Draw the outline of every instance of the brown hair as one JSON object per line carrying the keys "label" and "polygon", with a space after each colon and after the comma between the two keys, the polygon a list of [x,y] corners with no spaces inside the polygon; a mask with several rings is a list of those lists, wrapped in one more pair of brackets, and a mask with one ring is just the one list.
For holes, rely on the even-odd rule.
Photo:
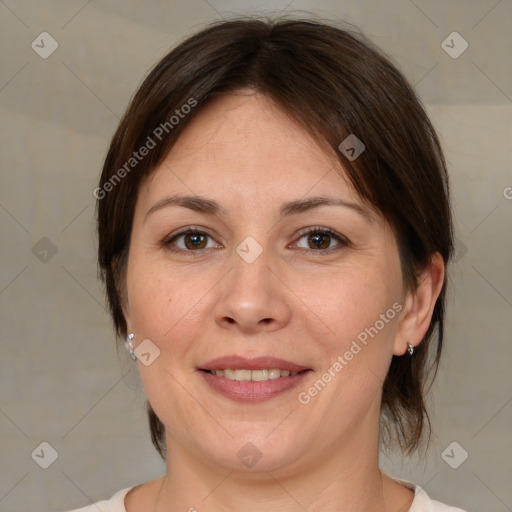
{"label": "brown hair", "polygon": [[[384,54],[362,35],[321,22],[306,20],[240,18],[213,24],[185,40],[158,63],[146,78],[133,98],[111,141],[99,185],[96,190],[99,240],[98,259],[116,332],[119,336],[126,337],[126,323],[122,310],[124,279],[133,215],[140,183],[161,163],[187,124],[215,95],[246,89],[263,93],[276,102],[324,146],[336,154],[354,188],[365,202],[382,215],[393,228],[398,243],[404,286],[411,291],[416,290],[419,275],[438,251],[447,265],[453,251],[452,228],[447,170],[439,140],[419,99],[404,77]],[[435,305],[430,326],[413,357],[394,355],[384,384],[381,411],[383,441],[387,447],[394,438],[408,454],[418,447],[425,429],[430,434],[430,424],[424,401],[427,377],[433,368],[436,374],[442,347],[445,300],[447,277]],[[148,403],[148,415],[153,443],[164,460],[166,455],[164,426]],[[354,134],[365,144],[365,151],[353,161],[337,148],[349,134]],[[158,127],[158,142],[142,159],[132,160],[134,152],[154,139]],[[175,123],[169,120],[186,104],[194,106]],[[437,343],[431,342],[437,325]]]}

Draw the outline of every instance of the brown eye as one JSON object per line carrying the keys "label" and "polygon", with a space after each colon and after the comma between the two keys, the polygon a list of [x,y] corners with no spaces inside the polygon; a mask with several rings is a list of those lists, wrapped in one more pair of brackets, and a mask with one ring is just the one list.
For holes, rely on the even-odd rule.
{"label": "brown eye", "polygon": [[194,233],[190,234],[181,235],[184,237],[184,243],[186,248],[190,250],[201,249],[205,247],[207,242],[207,238],[204,234],[198,233]]}
{"label": "brown eye", "polygon": [[308,244],[311,249],[325,249],[329,248],[331,240],[330,234],[317,232],[312,234],[308,235]]}
{"label": "brown eye", "polygon": [[207,233],[190,228],[180,233],[176,234],[164,241],[164,245],[174,252],[188,253],[195,252],[202,252],[203,249],[208,249],[213,247],[217,244],[213,244],[208,245],[209,242],[214,240]]}
{"label": "brown eye", "polygon": [[[315,251],[319,253],[327,253],[350,246],[350,242],[346,238],[327,228],[312,228],[301,233],[297,247],[301,249]],[[305,244],[302,242],[303,238],[306,242]]]}

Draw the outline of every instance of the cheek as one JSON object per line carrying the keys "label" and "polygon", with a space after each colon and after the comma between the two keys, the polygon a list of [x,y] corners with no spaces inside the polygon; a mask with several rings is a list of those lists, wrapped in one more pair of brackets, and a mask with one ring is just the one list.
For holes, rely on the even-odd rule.
{"label": "cheek", "polygon": [[132,327],[139,338],[141,336],[159,339],[170,322],[169,313],[172,309],[176,301],[170,293],[170,287],[166,285],[165,280],[158,276],[151,273],[146,273],[142,276],[134,273],[128,281],[128,294],[130,315],[132,322]]}
{"label": "cheek", "polygon": [[[310,311],[309,315],[310,319],[309,325],[314,325],[322,329],[322,333],[327,334],[331,345],[342,347],[367,329],[374,325],[385,312],[390,309],[399,296],[396,283],[388,282],[382,276],[381,272],[345,272],[328,275],[321,279],[317,276],[314,284],[308,283],[297,295],[304,297],[304,302]],[[386,322],[386,331],[390,323]]]}
{"label": "cheek", "polygon": [[159,355],[148,367],[138,360],[137,364],[145,394],[159,418],[163,421],[169,432],[180,432],[189,428],[186,424],[189,418],[195,416],[200,417],[202,412],[196,402],[190,398],[188,379],[193,372],[191,361],[193,345],[190,341],[193,334],[191,326],[200,310],[200,299],[204,292],[204,277],[178,274],[163,263],[134,252],[129,264],[127,278],[127,287],[132,327],[138,341],[148,338],[160,349]]}
{"label": "cheek", "polygon": [[[398,284],[379,276],[380,272],[363,274],[358,271],[338,277],[339,284],[332,279],[324,284],[326,292],[320,296],[304,290],[305,297],[317,298],[308,304],[312,312],[305,321],[305,325],[322,325],[322,330],[316,331],[315,342],[324,354],[323,366],[318,372],[316,381],[303,391],[302,399],[312,401],[304,407],[310,407],[318,417],[322,417],[326,431],[349,429],[360,423],[370,409],[378,411],[382,386],[390,364],[397,327],[398,310],[402,306],[396,299],[400,297]],[[322,321],[314,320],[317,315]]]}
{"label": "cheek", "polygon": [[179,329],[180,320],[194,314],[194,306],[198,305],[201,295],[207,287],[204,276],[189,273],[185,274],[177,272],[175,268],[170,268],[163,258],[152,258],[141,251],[134,252],[129,261],[127,279],[127,287],[130,317],[132,322],[132,328],[142,336],[149,337],[156,340],[161,340],[171,335],[173,330]]}
{"label": "cheek", "polygon": [[188,390],[187,377],[176,373],[166,360],[168,355],[163,353],[149,366],[143,366],[140,362],[138,363],[141,380],[146,397],[160,420],[164,423],[168,432],[180,432],[182,437],[189,437],[190,423],[195,418],[201,418],[204,413],[197,400],[190,398],[196,395]]}
{"label": "cheek", "polygon": [[323,397],[318,401],[317,407],[326,407],[324,414],[334,422],[338,421],[339,416],[350,410],[353,415],[363,414],[380,395],[380,391],[391,361],[397,328],[398,313],[402,306],[400,302],[401,275],[393,260],[383,260],[382,265],[351,268],[316,281],[316,286],[309,285],[301,293],[308,298],[307,304],[312,312],[305,321],[306,326],[316,325],[322,327],[317,332],[315,340],[326,356],[317,378],[329,381],[321,393]]}

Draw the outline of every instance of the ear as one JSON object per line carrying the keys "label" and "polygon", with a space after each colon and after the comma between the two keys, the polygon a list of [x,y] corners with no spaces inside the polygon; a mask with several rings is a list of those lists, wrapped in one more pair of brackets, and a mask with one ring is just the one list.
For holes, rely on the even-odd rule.
{"label": "ear", "polygon": [[436,301],[441,291],[444,282],[445,268],[444,261],[441,255],[436,252],[432,257],[430,262],[421,274],[417,289],[407,293],[403,311],[399,323],[396,336],[393,353],[398,356],[405,354],[410,342],[414,347],[420,343],[429,327]]}

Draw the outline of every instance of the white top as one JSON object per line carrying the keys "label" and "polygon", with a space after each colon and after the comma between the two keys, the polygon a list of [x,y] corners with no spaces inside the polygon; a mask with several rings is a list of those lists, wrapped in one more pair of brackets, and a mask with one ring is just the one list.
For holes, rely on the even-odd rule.
{"label": "white top", "polygon": [[[415,484],[404,480],[395,479],[394,480],[408,488],[414,491],[415,495],[413,502],[408,512],[466,512],[459,508],[452,507],[437,501],[430,499],[426,492],[422,488]],[[134,486],[119,491],[109,500],[104,500],[79,509],[75,509],[67,512],[126,512],[124,501],[125,497]]]}

